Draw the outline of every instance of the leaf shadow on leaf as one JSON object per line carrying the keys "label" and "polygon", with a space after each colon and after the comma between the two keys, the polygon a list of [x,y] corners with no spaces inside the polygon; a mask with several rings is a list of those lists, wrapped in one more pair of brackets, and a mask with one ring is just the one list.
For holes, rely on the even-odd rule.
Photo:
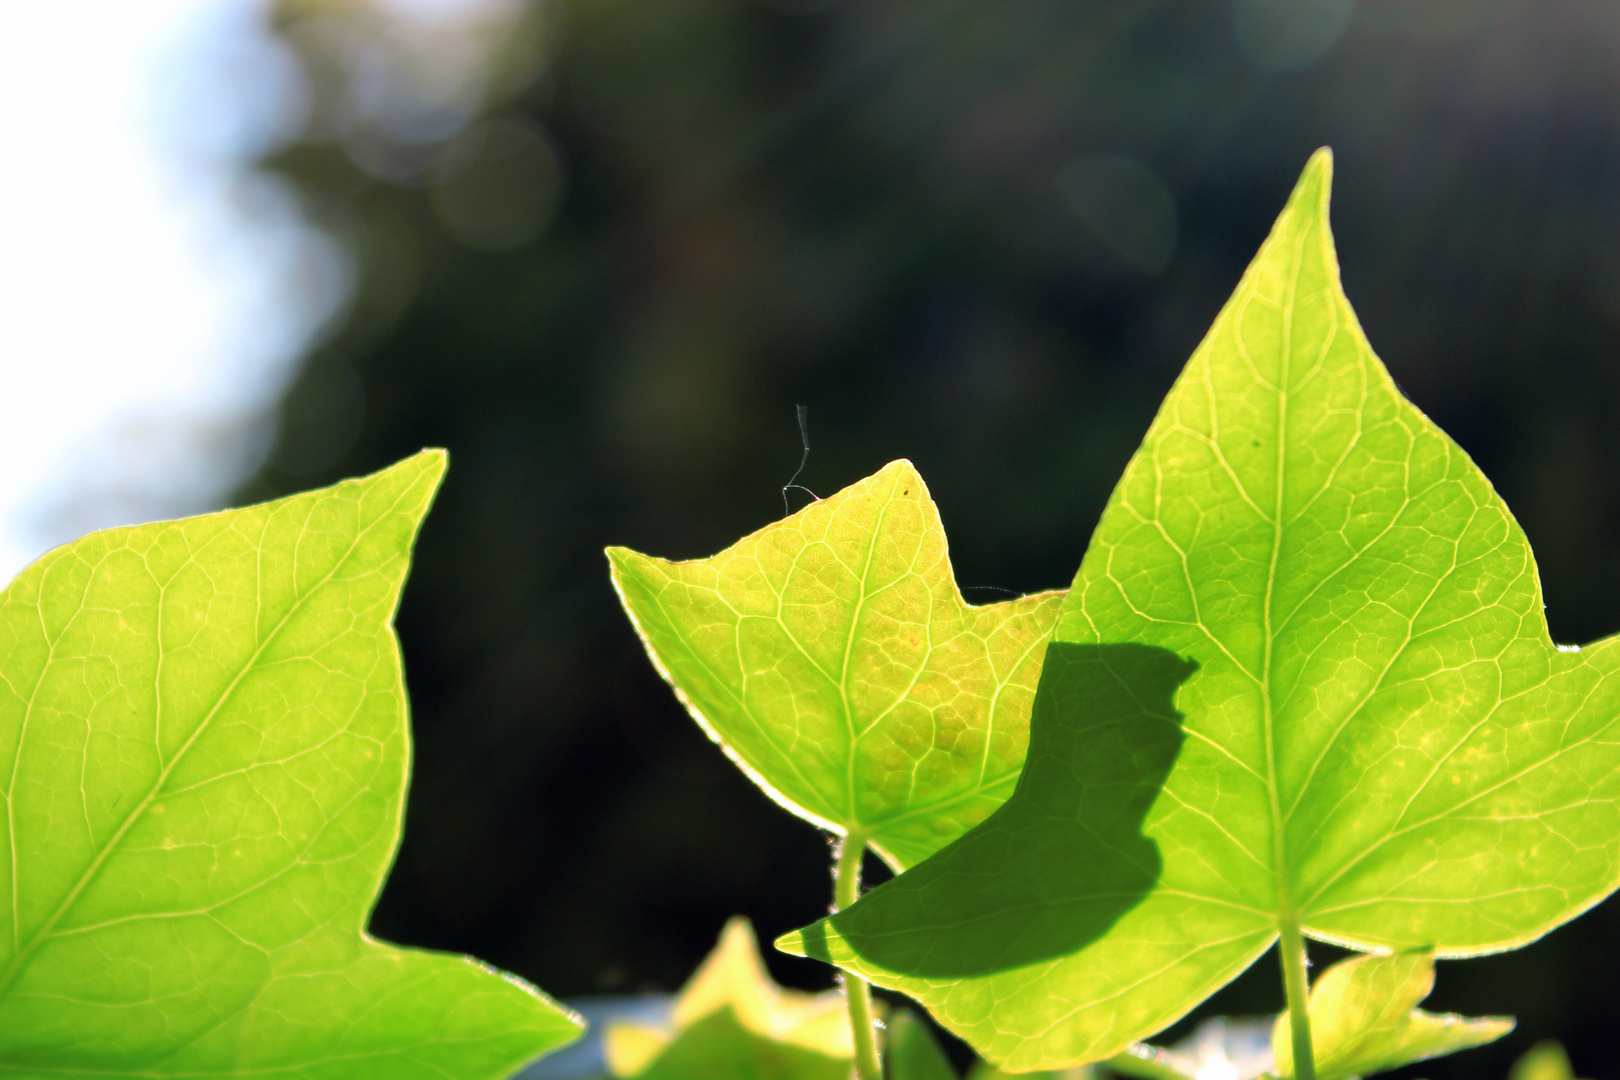
{"label": "leaf shadow on leaf", "polygon": [[1185,737],[1174,694],[1199,666],[1171,651],[1146,644],[1049,644],[1033,710],[1029,759],[1013,796],[983,823],[903,875],[871,891],[846,910],[803,931],[806,955],[831,960],[825,928],[829,921],[858,956],[901,975],[947,978],[982,976],[1072,954],[1103,935],[1156,885],[1163,865],[1156,842],[1141,829],[1180,752]]}

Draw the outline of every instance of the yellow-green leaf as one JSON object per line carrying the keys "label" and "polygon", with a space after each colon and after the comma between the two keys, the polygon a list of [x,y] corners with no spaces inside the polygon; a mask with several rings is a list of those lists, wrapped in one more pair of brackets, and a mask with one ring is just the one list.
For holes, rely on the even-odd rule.
{"label": "yellow-green leaf", "polygon": [[1173,388],[1110,500],[1059,617],[1035,704],[1029,763],[1011,800],[964,838],[843,911],[780,943],[914,996],[991,1061],[1018,1071],[1104,1059],[1171,1023],[1246,968],[1287,930],[1375,952],[1430,947],[1446,958],[1521,947],[1604,898],[1620,883],[1620,639],[1571,650],[1551,642],[1530,547],[1507,507],[1463,451],[1401,395],[1364,337],[1341,287],[1327,215],[1331,165],[1326,151],[1313,158],[1268,239]]}
{"label": "yellow-green leaf", "polygon": [[813,995],[782,989],[771,980],[764,967],[751,926],[741,917],[728,921],[718,944],[677,996],[668,1024],[656,1025],[626,1021],[610,1022],[604,1030],[604,1054],[613,1077],[645,1080],[846,1080],[853,1058],[853,1041],[844,999],[837,991]]}
{"label": "yellow-green leaf", "polygon": [[[1410,951],[1384,956],[1362,956],[1343,961],[1326,970],[1311,988],[1307,1009],[1311,1027],[1317,1080],[1369,1075],[1494,1041],[1513,1030],[1514,1020],[1506,1017],[1467,1018],[1452,1014],[1433,1014],[1414,1007],[1433,990],[1434,960],[1430,951]],[[1291,1080],[1294,1075],[1289,1013],[1285,1011],[1277,1018],[1272,1039],[1278,1077]]]}
{"label": "yellow-green leaf", "polygon": [[417,529],[445,468],[444,454],[429,451],[373,476],[264,505],[183,520],[96,533],[47,554],[0,592],[0,839],[9,854],[0,861],[0,1073],[13,1080],[68,1076],[288,1080],[493,1080],[577,1035],[578,1023],[531,988],[462,957],[392,947],[366,936],[365,924],[399,840],[410,750],[401,662],[391,624]]}
{"label": "yellow-green leaf", "polygon": [[1508,1080],[1575,1080],[1575,1074],[1565,1049],[1561,1043],[1555,1040],[1544,1040],[1537,1043],[1514,1063],[1510,1071]]}
{"label": "yellow-green leaf", "polygon": [[608,549],[615,586],[651,657],[700,725],[776,801],[812,823],[869,841],[896,866],[911,866],[979,822],[1011,794],[1026,753],[1030,704],[1062,593],[1048,592],[983,606],[967,605],[954,582],[938,512],[910,462],[901,461],[738,542],[713,558],[672,563],[619,548]]}

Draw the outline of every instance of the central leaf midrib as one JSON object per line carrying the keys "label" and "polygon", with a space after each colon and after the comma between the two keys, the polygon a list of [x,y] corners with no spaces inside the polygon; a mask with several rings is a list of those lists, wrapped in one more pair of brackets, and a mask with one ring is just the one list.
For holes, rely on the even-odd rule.
{"label": "central leaf midrib", "polygon": [[[1294,254],[1281,311],[1282,337],[1277,395],[1277,426],[1271,549],[1262,611],[1264,644],[1260,685],[1267,771],[1267,791],[1273,837],[1274,887],[1276,894],[1278,927],[1296,926],[1298,921],[1288,883],[1286,842],[1278,779],[1274,713],[1271,686],[1275,647],[1272,612],[1284,526],[1284,502],[1287,459],[1288,414],[1293,343],[1293,325],[1299,277],[1305,256],[1304,247],[1310,235],[1308,228],[1294,242]],[[1241,336],[1241,323],[1235,320],[1235,333]]]}
{"label": "central leaf midrib", "polygon": [[898,469],[892,480],[888,498],[879,503],[878,516],[867,545],[866,554],[860,577],[860,585],[843,652],[838,687],[848,738],[846,761],[846,796],[845,827],[852,830],[860,826],[856,793],[856,767],[857,745],[862,735],[857,729],[849,695],[849,669],[862,614],[867,600],[867,589],[872,564],[888,510],[894,499],[893,488],[901,482],[902,477]]}
{"label": "central leaf midrib", "polygon": [[[169,777],[210,727],[212,722],[259,659],[302,605],[323,588],[347,562],[368,532],[395,510],[408,492],[409,487],[370,523],[358,529],[348,548],[325,575],[294,601],[272,629],[257,646],[174,757],[160,772],[150,789],[100,850],[58,906],[25,946],[15,952],[12,961],[0,975],[0,999],[4,998],[17,977],[28,965],[58,924],[93,880],[129,831],[162,790]],[[19,744],[19,758],[24,748]]]}

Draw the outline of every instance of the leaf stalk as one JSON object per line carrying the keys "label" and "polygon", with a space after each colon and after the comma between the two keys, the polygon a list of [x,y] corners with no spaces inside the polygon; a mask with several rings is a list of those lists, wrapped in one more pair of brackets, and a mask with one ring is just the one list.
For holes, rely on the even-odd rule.
{"label": "leaf stalk", "polygon": [[1305,943],[1296,917],[1282,919],[1280,927],[1279,952],[1283,970],[1290,1024],[1295,1080],[1316,1080],[1312,1040],[1308,1007],[1308,962]]}
{"label": "leaf stalk", "polygon": [[[882,1067],[877,1045],[870,988],[867,982],[851,972],[843,971],[841,976],[849,1011],[854,1048],[855,1075],[861,1080],[882,1080]],[[840,841],[835,851],[835,868],[833,913],[845,909],[859,898],[862,862],[866,847],[866,836],[852,831]]]}

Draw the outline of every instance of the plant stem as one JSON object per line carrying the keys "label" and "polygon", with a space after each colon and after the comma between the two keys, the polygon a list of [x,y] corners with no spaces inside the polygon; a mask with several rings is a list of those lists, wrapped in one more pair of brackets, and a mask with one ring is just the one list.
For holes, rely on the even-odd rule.
{"label": "plant stem", "polygon": [[1279,952],[1283,970],[1291,1030],[1295,1080],[1316,1080],[1310,1023],[1308,1009],[1308,981],[1306,948],[1296,918],[1284,918],[1280,928]]}
{"label": "plant stem", "polygon": [[[870,988],[867,982],[846,970],[841,976],[847,1000],[855,1052],[855,1071],[860,1080],[882,1080],[882,1070],[874,1025]],[[851,832],[837,846],[833,911],[837,912],[853,904],[859,896],[862,859],[867,845],[864,835]]]}

